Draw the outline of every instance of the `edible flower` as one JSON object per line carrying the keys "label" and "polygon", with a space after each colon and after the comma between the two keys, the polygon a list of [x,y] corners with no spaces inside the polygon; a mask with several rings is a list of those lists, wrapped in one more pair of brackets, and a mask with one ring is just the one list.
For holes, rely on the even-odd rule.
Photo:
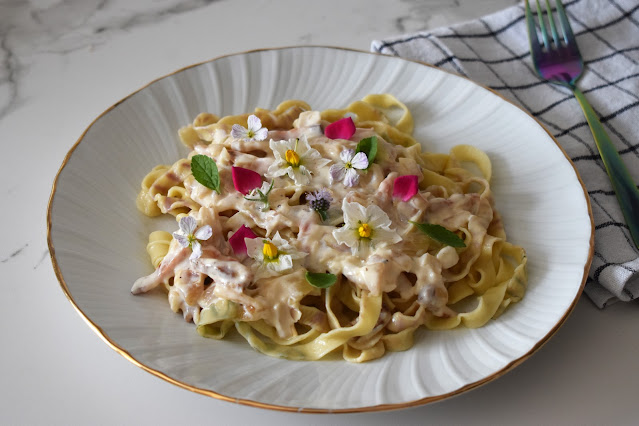
{"label": "edible flower", "polygon": [[355,150],[349,149],[345,149],[340,154],[341,162],[332,165],[329,171],[333,182],[343,181],[344,185],[350,187],[356,186],[359,182],[359,175],[357,170],[365,170],[369,164],[368,158],[364,152],[355,153]]}
{"label": "edible flower", "polygon": [[238,124],[233,124],[231,132],[231,136],[236,139],[243,139],[249,141],[261,141],[267,138],[268,129],[262,127],[261,120],[255,115],[250,115],[247,120],[248,129]]}
{"label": "edible flower", "polygon": [[191,261],[195,261],[201,256],[202,252],[200,241],[208,240],[212,235],[212,228],[208,225],[203,226],[196,230],[197,226],[196,220],[190,216],[180,218],[179,225],[180,230],[173,233],[173,237],[183,248],[191,248],[192,252],[189,258]]}
{"label": "edible flower", "polygon": [[405,175],[403,176],[399,176],[394,180],[393,187],[393,197],[398,198],[405,202],[411,199],[418,191],[418,175]]}
{"label": "edible flower", "polygon": [[256,280],[261,278],[280,275],[284,272],[293,268],[293,260],[302,258],[308,254],[299,252],[287,241],[282,238],[278,231],[272,239],[264,238],[254,238],[256,239],[245,238],[245,242],[248,255],[256,261],[253,266]]}
{"label": "edible flower", "polygon": [[345,244],[350,247],[353,255],[360,251],[360,254],[365,254],[368,248],[382,247],[394,244],[402,240],[402,239],[394,230],[390,229],[391,221],[387,215],[381,208],[374,204],[365,207],[356,202],[347,202],[345,199],[342,204],[342,209],[344,213],[344,226],[333,231],[332,234],[338,244]]}
{"label": "edible flower", "polygon": [[275,160],[269,168],[265,176],[271,178],[282,176],[286,174],[294,181],[296,185],[306,185],[310,183],[310,178],[312,173],[319,168],[327,164],[330,160],[324,159],[318,151],[310,147],[305,135],[303,134],[301,138],[277,141],[271,140],[269,145],[274,154]]}
{"label": "edible flower", "polygon": [[259,187],[262,183],[262,177],[256,172],[252,170],[240,167],[232,166],[232,178],[235,189],[245,195],[249,193],[254,189]]}
{"label": "edible flower", "polygon": [[355,132],[356,128],[352,118],[349,116],[332,123],[327,126],[324,131],[325,136],[331,139],[350,139]]}
{"label": "edible flower", "polygon": [[245,239],[252,239],[257,238],[253,231],[248,226],[242,225],[229,239],[228,241],[236,256],[247,255],[247,248],[246,244]]}
{"label": "edible flower", "polygon": [[261,211],[265,211],[269,210],[270,206],[268,198],[273,188],[274,181],[271,181],[271,183],[263,182],[261,188],[255,188],[246,196],[243,198],[249,201],[258,202],[262,203]]}
{"label": "edible flower", "polygon": [[327,216],[327,211],[332,203],[333,199],[330,193],[326,188],[322,188],[307,195],[305,200],[309,201],[309,206],[318,213],[322,220],[326,220]]}

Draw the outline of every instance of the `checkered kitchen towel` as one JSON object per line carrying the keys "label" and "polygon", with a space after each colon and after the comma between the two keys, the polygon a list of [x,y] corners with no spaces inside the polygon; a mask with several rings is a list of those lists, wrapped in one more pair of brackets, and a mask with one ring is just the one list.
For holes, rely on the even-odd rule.
{"label": "checkered kitchen towel", "polygon": [[[639,297],[639,252],[633,243],[586,121],[578,104],[568,90],[542,81],[536,76],[531,62],[523,3],[483,18],[450,27],[372,42],[372,51],[423,61],[466,76],[495,90],[529,111],[552,132],[575,164],[586,185],[591,201],[596,229],[594,258],[585,289],[586,294],[601,308],[617,300],[630,301]],[[572,0],[564,3],[587,69],[579,82],[579,87],[592,104],[635,181],[639,183],[639,0]]]}

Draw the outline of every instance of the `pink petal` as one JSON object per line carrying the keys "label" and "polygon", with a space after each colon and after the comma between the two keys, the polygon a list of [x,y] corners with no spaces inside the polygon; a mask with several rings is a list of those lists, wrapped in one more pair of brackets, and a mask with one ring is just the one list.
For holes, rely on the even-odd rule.
{"label": "pink petal", "polygon": [[249,238],[252,239],[257,237],[252,230],[244,225],[242,225],[228,240],[233,250],[236,255],[247,254],[247,249],[245,241],[245,238]]}
{"label": "pink petal", "polygon": [[232,178],[234,185],[235,189],[240,192],[244,195],[246,195],[252,190],[256,188],[260,188],[262,181],[262,177],[256,172],[252,170],[244,168],[238,167],[232,167]]}
{"label": "pink petal", "polygon": [[400,198],[404,201],[410,200],[418,191],[418,175],[406,175],[397,177],[394,181],[393,192],[393,197]]}
{"label": "pink petal", "polygon": [[355,133],[356,129],[355,125],[351,117],[346,117],[328,125],[324,130],[325,136],[331,139],[350,139],[353,134]]}

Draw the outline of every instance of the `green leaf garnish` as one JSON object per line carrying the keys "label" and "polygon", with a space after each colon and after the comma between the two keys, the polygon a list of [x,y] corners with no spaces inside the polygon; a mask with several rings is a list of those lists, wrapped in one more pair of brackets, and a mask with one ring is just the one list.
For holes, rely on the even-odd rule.
{"label": "green leaf garnish", "polygon": [[371,137],[360,140],[356,148],[356,153],[360,152],[364,152],[367,156],[369,165],[368,164],[367,170],[371,166],[376,156],[377,152],[377,145],[378,145],[376,136],[371,136]]}
{"label": "green leaf garnish", "polygon": [[328,218],[327,211],[325,210],[316,210],[316,211],[320,217],[322,221],[326,221]]}
{"label": "green leaf garnish", "polygon": [[220,179],[218,169],[214,160],[205,155],[196,155],[191,158],[191,170],[194,177],[199,183],[206,187],[219,193],[220,193]]}
{"label": "green leaf garnish", "polygon": [[337,280],[336,275],[328,273],[313,273],[307,271],[305,275],[308,282],[313,286],[319,288],[327,288],[333,285]]}
{"label": "green leaf garnish", "polygon": [[420,223],[408,221],[413,224],[422,232],[437,242],[457,248],[461,248],[466,247],[464,241],[457,235],[444,227],[440,225],[425,223]]}

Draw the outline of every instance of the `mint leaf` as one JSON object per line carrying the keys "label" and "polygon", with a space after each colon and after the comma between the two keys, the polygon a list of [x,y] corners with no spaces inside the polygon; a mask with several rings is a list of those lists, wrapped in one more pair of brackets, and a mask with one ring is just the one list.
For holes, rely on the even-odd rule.
{"label": "mint leaf", "polygon": [[371,166],[376,156],[377,152],[377,145],[378,145],[376,136],[371,137],[360,140],[356,148],[356,153],[360,152],[364,152],[367,156],[369,165],[367,169]]}
{"label": "mint leaf", "polygon": [[409,222],[413,224],[422,232],[434,240],[440,243],[454,247],[459,248],[467,247],[466,246],[462,239],[454,233],[450,231],[444,227],[440,225],[425,223],[418,223],[411,221]]}
{"label": "mint leaf", "polygon": [[319,288],[327,288],[333,285],[337,280],[336,275],[328,273],[313,273],[306,271],[306,280],[313,286]]}
{"label": "mint leaf", "polygon": [[208,188],[214,190],[218,193],[220,193],[220,179],[218,170],[215,161],[206,155],[196,155],[191,158],[191,170],[194,177],[199,183]]}

